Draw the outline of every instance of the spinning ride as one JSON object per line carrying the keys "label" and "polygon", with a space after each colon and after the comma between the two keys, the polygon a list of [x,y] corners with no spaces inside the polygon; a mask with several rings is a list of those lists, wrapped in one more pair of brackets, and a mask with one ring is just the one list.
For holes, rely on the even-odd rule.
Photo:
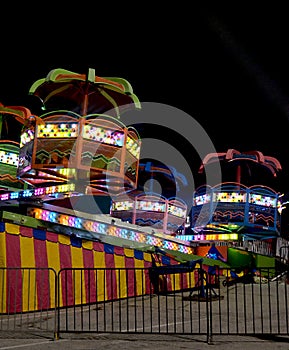
{"label": "spinning ride", "polygon": [[205,157],[199,170],[200,174],[204,171],[205,167],[216,161],[221,161],[234,166],[237,169],[236,174],[236,181],[232,182],[225,182],[211,186],[203,185],[196,189],[193,198],[193,204],[191,214],[191,227],[194,234],[189,238],[193,241],[229,240],[234,241],[240,240],[255,239],[261,240],[271,238],[275,238],[280,235],[281,207],[281,200],[278,192],[264,184],[256,184],[248,186],[241,183],[241,173],[242,167],[256,164],[264,170],[269,170],[272,176],[276,177],[278,172],[282,169],[280,163],[276,158],[263,155],[260,151],[244,152],[242,153],[234,149],[230,149],[224,153],[214,153],[210,154]]}
{"label": "spinning ride", "polygon": [[[18,157],[14,176],[26,189],[4,194],[0,206],[18,203],[27,215],[44,221],[72,227],[68,232],[94,239],[99,233],[106,234],[113,231],[110,226],[120,225],[136,232],[141,225],[150,235],[154,235],[159,245],[170,236],[183,232],[187,216],[187,205],[180,199],[171,196],[167,197],[145,192],[139,183],[139,171],[147,172],[147,166],[140,164],[141,140],[137,130],[130,126],[124,125],[121,120],[122,113],[129,110],[136,110],[142,108],[128,81],[120,78],[105,78],[97,77],[93,69],[89,69],[87,76],[60,69],[56,69],[48,73],[46,78],[38,80],[31,86],[29,93],[41,101],[43,113],[34,116],[26,107],[19,107],[19,114],[14,112],[14,117],[19,118],[22,124],[19,134]],[[174,180],[178,174],[170,170],[166,170],[150,164],[149,171],[151,179],[156,175],[170,185],[170,192],[173,192]],[[90,233],[82,232],[89,227]],[[107,226],[106,230],[98,228]],[[87,218],[92,215],[91,220]]]}
{"label": "spinning ride", "polygon": [[44,108],[47,112],[38,117],[30,117],[26,122],[21,135],[19,162],[17,176],[32,186],[41,186],[45,185],[74,183],[77,191],[81,193],[103,194],[123,192],[137,187],[138,166],[141,142],[137,131],[132,127],[126,127],[119,119],[121,109],[140,108],[140,105],[128,82],[123,79],[115,78],[102,78],[95,76],[94,70],[90,69],[87,76],[59,69],[50,72],[45,79],[41,79],[35,82],[30,89],[29,93],[41,99]]}
{"label": "spinning ride", "polygon": [[[8,138],[12,128],[14,135],[18,128],[19,134],[22,127],[26,120],[32,115],[28,108],[17,106],[5,106],[0,103],[0,176],[0,194],[15,191],[27,188],[26,183],[17,177],[17,170],[19,163],[20,136],[15,140]],[[14,122],[11,126],[11,121]]]}

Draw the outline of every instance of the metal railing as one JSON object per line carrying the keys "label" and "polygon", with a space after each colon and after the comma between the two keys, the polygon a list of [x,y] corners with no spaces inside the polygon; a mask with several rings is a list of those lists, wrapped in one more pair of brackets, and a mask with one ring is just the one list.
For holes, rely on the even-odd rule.
{"label": "metal railing", "polygon": [[286,274],[276,278],[274,268],[260,268],[253,274],[238,270],[211,268],[205,270],[201,267],[188,269],[170,267],[126,268],[62,268],[57,274],[53,269],[21,268],[0,268],[0,331],[24,332],[50,332],[56,340],[62,333],[87,332],[98,333],[178,334],[189,335],[204,335],[209,343],[215,335],[289,335],[288,283]]}
{"label": "metal railing", "polygon": [[57,319],[57,274],[52,268],[33,268],[9,267],[0,269],[0,331],[9,332],[40,332],[57,334],[58,327],[56,323]]}

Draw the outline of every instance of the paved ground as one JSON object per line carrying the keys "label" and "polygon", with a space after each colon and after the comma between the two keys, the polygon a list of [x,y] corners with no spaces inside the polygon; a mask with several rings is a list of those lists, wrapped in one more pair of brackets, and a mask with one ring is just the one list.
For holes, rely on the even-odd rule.
{"label": "paved ground", "polygon": [[[8,316],[4,315],[0,320],[0,330],[2,328],[0,335],[0,350],[9,349],[37,350],[64,349],[72,350],[95,349],[127,350],[144,350],[148,349],[159,350],[184,350],[188,349],[203,350],[211,349],[234,350],[258,350],[289,350],[289,336],[283,337],[279,336],[271,339],[267,336],[259,337],[240,336],[224,335],[220,336],[214,335],[212,340],[209,345],[205,335],[195,335],[190,336],[183,334],[154,334],[150,335],[146,334],[137,334],[99,333],[102,331],[88,333],[89,325],[93,328],[90,330],[97,329],[95,325],[87,323],[88,317],[87,308],[82,307],[80,308],[69,310],[68,314],[64,309],[66,317],[63,321],[65,326],[67,321],[71,327],[60,329],[60,339],[53,340],[53,331],[55,328],[54,317],[49,317],[41,314],[41,320],[44,322],[39,322],[39,318],[34,313],[32,319],[22,315]],[[78,319],[80,314],[82,317],[82,324],[84,331],[79,331],[79,333],[68,333],[74,324],[74,318]],[[272,328],[276,329],[276,322],[282,318],[282,313],[286,309],[280,308],[278,311],[278,320],[274,316],[277,311],[271,311]],[[246,319],[239,317],[237,322],[239,329],[244,323],[249,327],[248,323],[250,318]],[[281,291],[281,284],[278,284],[278,300],[284,300]],[[213,315],[220,312],[219,304],[213,304],[216,308],[212,307]],[[117,313],[119,310],[117,306],[114,310],[114,319],[118,320]],[[175,311],[185,306],[181,303],[180,307],[176,305],[171,310]],[[235,309],[233,306],[230,311],[233,323]],[[284,322],[281,322],[282,326],[287,325],[286,320],[287,314],[284,314]],[[106,315],[107,324],[110,324],[109,311]],[[263,314],[266,310],[267,304],[263,304]],[[206,317],[201,319],[205,322],[204,330],[206,330]],[[48,332],[44,333],[46,322]],[[17,334],[16,330],[20,330],[23,326],[23,330]],[[244,291],[243,285],[238,291]],[[174,300],[180,303],[179,297]],[[273,289],[271,289],[271,297],[273,297]],[[134,307],[135,301],[129,307]],[[235,296],[235,292],[228,295]],[[265,289],[263,296],[267,295]],[[112,310],[107,306],[107,311]],[[201,304],[201,308],[207,305]],[[226,318],[226,312],[222,314]],[[224,325],[228,324],[224,321]]]}
{"label": "paved ground", "polygon": [[152,335],[154,336],[144,335],[118,335],[114,334],[110,335],[106,334],[103,335],[99,334],[95,336],[82,334],[78,335],[71,335],[67,334],[55,341],[44,337],[28,337],[17,338],[10,336],[6,338],[0,338],[0,350],[9,349],[45,350],[56,349],[82,350],[83,349],[100,349],[102,348],[114,350],[127,349],[142,349],[166,350],[171,349],[176,350],[187,349],[204,350],[208,349],[237,350],[256,350],[257,347],[261,347],[264,350],[289,350],[289,338],[278,337],[274,339],[263,339],[254,337],[220,336],[215,336],[212,343],[208,344],[205,337],[201,336],[195,337],[169,335],[165,336]]}

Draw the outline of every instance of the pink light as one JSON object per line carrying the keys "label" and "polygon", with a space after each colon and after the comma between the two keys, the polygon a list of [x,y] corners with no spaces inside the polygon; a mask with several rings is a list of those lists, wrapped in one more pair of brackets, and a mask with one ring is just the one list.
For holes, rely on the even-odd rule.
{"label": "pink light", "polygon": [[45,191],[45,188],[36,188],[34,191],[34,195],[36,196],[41,195],[43,195]]}
{"label": "pink light", "polygon": [[2,194],[0,198],[2,199],[0,200],[8,200],[9,198],[9,193],[5,193],[7,194]]}

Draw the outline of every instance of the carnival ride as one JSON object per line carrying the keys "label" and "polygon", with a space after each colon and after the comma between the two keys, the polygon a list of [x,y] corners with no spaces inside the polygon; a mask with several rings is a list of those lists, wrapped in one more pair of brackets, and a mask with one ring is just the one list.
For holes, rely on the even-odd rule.
{"label": "carnival ride", "polygon": [[193,203],[191,213],[191,227],[193,235],[189,235],[183,238],[193,241],[201,241],[206,242],[218,240],[219,241],[228,240],[233,242],[243,240],[264,240],[274,238],[280,236],[281,219],[281,194],[262,183],[262,177],[259,177],[260,184],[245,185],[241,176],[243,166],[247,168],[252,164],[256,164],[264,170],[269,171],[272,176],[276,178],[278,172],[282,170],[280,163],[275,157],[265,156],[260,151],[240,152],[234,149],[230,149],[226,152],[208,154],[204,159],[199,169],[199,173],[203,173],[206,167],[215,162],[220,161],[235,169],[235,179],[211,186],[207,185],[202,185],[195,190],[193,197]]}
{"label": "carnival ride", "polygon": [[[61,69],[54,69],[45,78],[35,81],[28,93],[41,101],[43,114],[35,115],[26,107],[0,105],[0,129],[1,133],[0,150],[0,206],[1,240],[6,243],[5,252],[4,267],[21,266],[22,260],[31,266],[51,266],[58,272],[61,268],[60,259],[64,267],[95,266],[96,256],[122,250],[122,266],[127,259],[124,250],[128,247],[134,251],[127,254],[141,257],[143,265],[151,264],[158,281],[160,276],[192,271],[199,265],[201,274],[188,280],[186,288],[201,291],[200,296],[205,298],[207,289],[215,286],[223,269],[228,269],[227,258],[215,247],[211,247],[206,255],[197,255],[191,242],[217,242],[228,240],[276,238],[280,232],[280,194],[264,184],[249,186],[241,183],[241,169],[243,163],[255,163],[270,171],[275,176],[282,169],[277,159],[265,156],[259,151],[241,153],[235,150],[229,150],[225,153],[209,154],[204,160],[199,172],[204,172],[206,166],[216,161],[237,165],[237,176],[235,182],[226,182],[212,186],[202,185],[194,193],[192,210],[190,216],[193,235],[188,235],[184,230],[188,215],[187,204],[175,195],[176,179],[184,186],[187,180],[175,169],[141,161],[141,138],[137,129],[120,121],[123,112],[140,110],[141,105],[130,84],[122,78],[103,78],[96,76],[94,69],[89,69],[88,74],[80,74]],[[157,177],[166,183],[167,193],[161,195],[145,188],[144,183]],[[15,139],[3,138],[4,130],[10,122]],[[209,266],[221,268],[218,273],[212,273],[214,281],[209,280]],[[180,286],[175,288],[174,283],[167,291],[185,287],[180,278]],[[149,252],[150,259],[145,260],[142,252]],[[111,268],[111,256],[106,260]]]}
{"label": "carnival ride", "polygon": [[[173,237],[176,232],[183,232],[187,214],[186,204],[177,197],[167,198],[139,187],[139,172],[147,173],[147,164],[140,164],[141,140],[139,133],[133,126],[124,125],[121,120],[122,112],[139,110],[142,106],[127,80],[120,78],[96,76],[94,69],[89,69],[88,74],[80,74],[62,69],[56,69],[49,72],[47,76],[34,82],[29,90],[29,94],[40,100],[43,113],[35,116],[27,107],[0,106],[2,122],[9,114],[21,124],[17,141],[6,141],[5,147],[15,148],[15,156],[12,173],[2,177],[0,203],[1,208],[9,206],[10,210],[2,213],[2,217],[11,217],[9,212],[12,207],[14,214],[25,215],[41,220],[43,225],[55,227],[59,225],[70,227],[67,231],[79,237],[95,239],[107,239],[106,235],[117,236],[129,241],[129,244],[155,245],[191,253],[189,244]],[[175,180],[176,172],[150,164],[150,177],[154,172],[171,184]],[[3,187],[8,176],[21,187]],[[12,159],[8,150],[5,154],[6,163]]]}
{"label": "carnival ride", "polygon": [[9,131],[8,129],[9,119],[12,119],[13,123],[13,127],[14,131],[18,129],[19,135],[22,127],[26,119],[30,116],[30,112],[28,108],[17,106],[13,106],[5,107],[0,102],[0,161],[1,165],[0,170],[0,194],[5,192],[21,190],[22,189],[27,188],[23,180],[17,177],[17,173],[19,154],[19,142],[9,138]]}
{"label": "carnival ride", "polygon": [[[280,233],[281,202],[280,194],[264,184],[245,185],[241,176],[242,169],[257,165],[276,177],[282,166],[275,157],[265,156],[259,151],[241,152],[230,148],[227,152],[207,154],[198,170],[201,175],[206,167],[215,162],[220,162],[235,169],[235,179],[211,186],[203,185],[195,190],[190,214],[186,202],[176,196],[158,194],[145,190],[143,184],[146,180],[158,177],[165,181],[171,195],[177,180],[185,186],[187,180],[174,169],[141,161],[141,138],[135,127],[124,125],[121,120],[122,112],[141,110],[141,105],[129,82],[121,78],[99,78],[91,68],[86,75],[55,68],[45,78],[35,81],[28,93],[41,101],[43,113],[35,116],[27,107],[0,106],[2,127],[12,116],[17,122],[19,132],[18,141],[0,141],[3,149],[1,160],[5,165],[2,169],[0,203],[2,208],[10,207],[9,211],[2,213],[2,217],[10,217],[10,211],[41,220],[43,226],[52,226],[58,231],[65,226],[65,230],[79,237],[108,240],[107,235],[117,236],[126,240],[126,244],[137,244],[165,248],[193,254],[192,242],[208,243],[226,241],[236,242],[242,240],[264,240],[278,237]],[[190,215],[191,235],[184,231],[188,216]],[[7,185],[8,178],[13,186]]]}

